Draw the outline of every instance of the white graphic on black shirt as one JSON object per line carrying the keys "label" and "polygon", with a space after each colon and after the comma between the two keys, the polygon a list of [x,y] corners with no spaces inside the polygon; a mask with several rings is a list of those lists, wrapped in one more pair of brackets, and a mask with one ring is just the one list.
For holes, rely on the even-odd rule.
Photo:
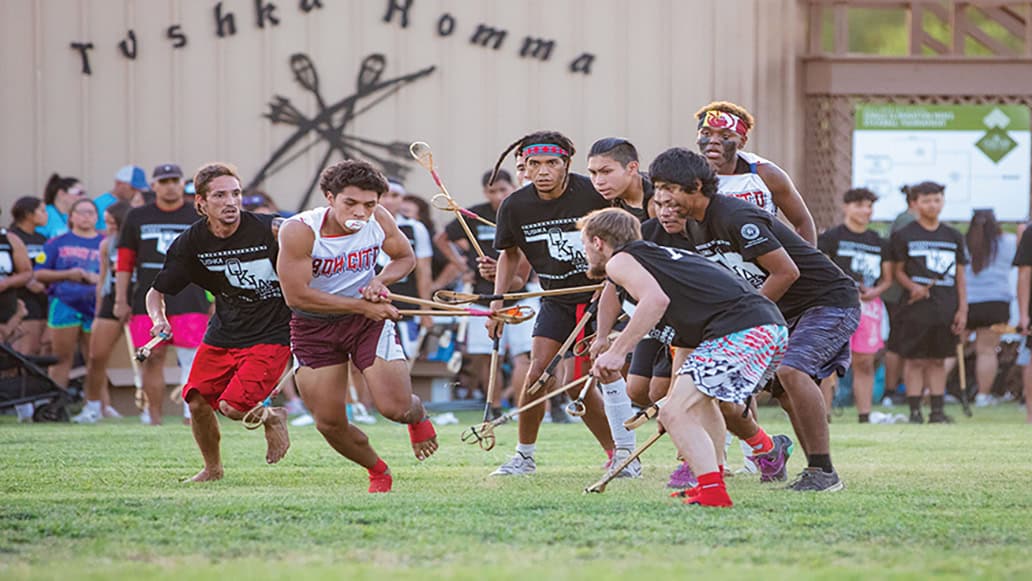
{"label": "white graphic on black shirt", "polygon": [[728,268],[736,274],[746,280],[752,286],[757,289],[761,288],[768,275],[756,264],[745,260],[740,253],[721,249],[721,245],[730,248],[730,244],[724,241],[718,241],[714,240],[698,246],[696,251],[704,257]]}
{"label": "white graphic on black shirt", "polygon": [[163,255],[167,254],[168,249],[176,238],[184,231],[191,226],[188,224],[146,224],[140,226],[140,241],[156,240],[156,251]]}
{"label": "white graphic on black shirt", "polygon": [[850,270],[861,278],[863,285],[868,288],[873,286],[881,275],[881,259],[880,248],[847,240],[839,241],[838,255],[850,259]]}
{"label": "white graphic on black shirt", "polygon": [[574,269],[563,275],[549,275],[539,272],[539,276],[546,278],[555,278],[559,279],[587,271],[588,266],[580,231],[565,231],[559,227],[542,228],[537,225],[525,225],[524,232],[536,232],[536,234],[525,236],[526,243],[546,242],[549,255],[554,261],[571,264]]}
{"label": "white graphic on black shirt", "polygon": [[[262,258],[255,260],[243,261],[235,257],[223,258],[225,259],[215,258],[201,259],[205,266],[210,272],[222,272],[231,286],[239,289],[253,291],[257,296],[257,300],[265,300],[282,296],[279,282],[272,263],[268,258]],[[240,299],[246,300],[246,296],[241,294]]]}

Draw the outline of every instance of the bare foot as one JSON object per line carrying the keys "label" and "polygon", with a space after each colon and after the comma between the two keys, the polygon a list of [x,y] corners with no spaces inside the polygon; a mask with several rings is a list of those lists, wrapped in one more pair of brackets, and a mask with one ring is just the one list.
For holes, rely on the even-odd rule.
{"label": "bare foot", "polygon": [[221,465],[219,468],[210,470],[207,468],[202,469],[200,472],[193,477],[184,481],[183,483],[216,481],[222,479],[224,474]]}
{"label": "bare foot", "polygon": [[287,413],[285,409],[281,408],[270,408],[268,418],[264,421],[265,435],[267,442],[267,453],[266,457],[267,463],[273,464],[279,461],[284,457],[288,450],[290,445],[289,436],[287,428]]}
{"label": "bare foot", "polygon": [[421,461],[427,459],[436,452],[438,448],[438,444],[436,436],[422,442],[412,442],[413,450],[417,459]]}

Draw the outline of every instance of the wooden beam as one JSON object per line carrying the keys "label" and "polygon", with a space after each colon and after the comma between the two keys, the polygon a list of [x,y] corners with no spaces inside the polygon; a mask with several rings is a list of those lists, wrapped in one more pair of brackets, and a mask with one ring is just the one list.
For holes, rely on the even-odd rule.
{"label": "wooden beam", "polygon": [[843,2],[834,5],[833,11],[834,17],[834,53],[841,55],[848,53],[849,49],[848,43],[849,39],[848,5]]}
{"label": "wooden beam", "polygon": [[823,43],[824,15],[824,9],[823,5],[816,3],[812,3],[809,7],[808,13],[809,21],[809,54],[825,54]]}
{"label": "wooden beam", "polygon": [[1032,95],[1032,75],[1027,74],[1032,66],[1032,58],[954,57],[917,59],[908,57],[891,58],[859,56],[829,57],[803,58],[804,93],[808,95],[910,95],[917,94],[950,96],[971,95]]}
{"label": "wooden beam", "polygon": [[1009,46],[992,37],[987,33],[973,24],[970,24],[967,29],[967,34],[973,38],[977,42],[989,50],[995,55],[1002,56],[1017,56],[1017,52]]}
{"label": "wooden beam", "polygon": [[923,24],[923,15],[924,11],[923,4],[916,2],[911,5],[907,13],[907,17],[909,20],[909,54],[912,56],[921,56],[923,53],[923,47],[925,35]]}
{"label": "wooden beam", "polygon": [[1025,23],[1022,19],[1016,18],[1013,12],[1005,10],[999,7],[977,6],[977,9],[981,12],[988,18],[1005,28],[1009,33],[1019,39],[1023,39],[1025,31]]}
{"label": "wooden beam", "polygon": [[968,25],[967,17],[965,13],[966,3],[962,2],[954,2],[951,6],[950,20],[952,32],[952,49],[951,54],[958,55],[965,55],[965,36]]}

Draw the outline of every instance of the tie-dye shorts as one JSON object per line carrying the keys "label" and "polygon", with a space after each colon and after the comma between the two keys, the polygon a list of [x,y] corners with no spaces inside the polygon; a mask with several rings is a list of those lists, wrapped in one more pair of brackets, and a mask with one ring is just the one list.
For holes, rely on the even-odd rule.
{"label": "tie-dye shorts", "polygon": [[743,403],[770,381],[783,358],[788,345],[788,330],[785,326],[770,324],[747,329],[714,339],[704,341],[691,353],[678,371],[678,375],[689,375],[697,388],[703,393],[718,400],[739,403]]}

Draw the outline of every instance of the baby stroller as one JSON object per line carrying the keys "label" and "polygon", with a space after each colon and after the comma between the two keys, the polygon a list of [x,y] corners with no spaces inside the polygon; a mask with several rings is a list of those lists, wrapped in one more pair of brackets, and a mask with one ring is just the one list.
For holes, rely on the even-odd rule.
{"label": "baby stroller", "polygon": [[6,344],[0,343],[0,412],[6,411],[22,404],[35,403],[33,420],[37,422],[68,422],[70,418],[68,408],[74,401],[73,395],[57,386],[42,367],[53,364],[57,359],[45,357],[28,357],[18,352]]}

